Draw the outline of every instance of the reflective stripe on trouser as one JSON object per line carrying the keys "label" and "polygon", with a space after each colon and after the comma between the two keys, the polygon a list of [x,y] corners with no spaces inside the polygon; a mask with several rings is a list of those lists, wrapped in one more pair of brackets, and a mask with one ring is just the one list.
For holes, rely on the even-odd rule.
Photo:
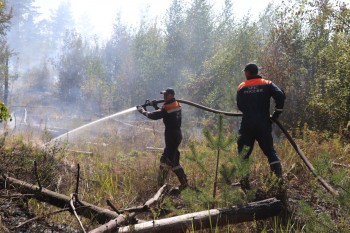
{"label": "reflective stripe on trouser", "polygon": [[239,136],[237,141],[238,147],[238,152],[241,153],[245,147],[249,148],[246,153],[243,154],[244,158],[249,158],[250,155],[253,149],[255,140],[258,142],[259,146],[268,159],[269,163],[276,162],[274,161],[279,161],[278,157],[273,145],[273,139],[271,134],[272,128],[269,121],[268,123],[253,125],[248,125],[242,124],[239,132]]}
{"label": "reflective stripe on trouser", "polygon": [[161,167],[165,168],[169,170],[170,169],[172,169],[171,165],[169,165],[166,163],[160,162],[160,167]]}
{"label": "reflective stripe on trouser", "polygon": [[[187,178],[182,167],[181,166],[179,161],[180,159],[180,153],[178,150],[178,148],[182,140],[182,135],[181,130],[176,130],[172,131],[166,130],[165,133],[165,142],[166,146],[164,150],[163,154],[160,159],[160,164],[163,169],[171,167],[172,171],[175,173],[179,180],[181,184],[182,185],[186,186],[187,184]],[[163,183],[160,185],[164,184],[166,177],[162,176],[161,175],[165,173],[164,171],[162,174],[159,174],[158,184]]]}
{"label": "reflective stripe on trouser", "polygon": [[182,169],[182,166],[180,165],[173,167],[172,170],[173,171],[175,172],[176,170],[181,169]]}
{"label": "reflective stripe on trouser", "polygon": [[241,124],[241,127],[239,131],[239,137],[237,141],[238,147],[238,152],[243,158],[248,159],[252,151],[254,146],[255,140],[258,142],[259,146],[265,155],[268,159],[271,169],[279,178],[282,174],[282,168],[277,154],[274,148],[272,134],[271,136],[272,128],[270,122],[255,124],[253,123]]}

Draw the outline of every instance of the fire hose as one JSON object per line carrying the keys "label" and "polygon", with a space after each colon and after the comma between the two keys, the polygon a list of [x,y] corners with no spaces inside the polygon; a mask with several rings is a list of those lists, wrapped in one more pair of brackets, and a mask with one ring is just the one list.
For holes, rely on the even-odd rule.
{"label": "fire hose", "polygon": [[[270,118],[281,130],[284,134],[296,152],[302,160],[306,166],[313,175],[328,192],[335,196],[339,195],[337,190],[336,190],[330,185],[321,177],[316,173],[315,169],[311,163],[288,132],[282,125],[279,120],[271,118]],[[241,113],[231,112],[222,111],[210,108],[190,101],[185,100],[177,99],[178,102],[192,106],[200,109],[206,111],[218,114],[220,114],[228,116],[240,117],[244,114]],[[143,107],[152,106],[152,103],[158,104],[159,103],[163,103],[164,101],[165,100],[160,100],[152,101],[146,100],[145,104],[141,106]]]}

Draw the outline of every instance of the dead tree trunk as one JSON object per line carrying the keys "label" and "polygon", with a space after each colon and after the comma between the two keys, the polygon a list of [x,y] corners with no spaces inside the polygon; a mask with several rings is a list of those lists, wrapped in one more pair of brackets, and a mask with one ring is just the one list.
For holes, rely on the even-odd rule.
{"label": "dead tree trunk", "polygon": [[111,228],[111,225],[105,227],[103,231],[101,226],[99,231],[91,231],[102,233],[117,232],[121,233],[126,232],[135,232],[140,233],[153,232],[151,233],[160,232],[174,233],[185,232],[189,229],[193,229],[197,230],[210,228],[214,228],[217,226],[222,226],[230,224],[235,224],[248,221],[259,220],[265,219],[277,215],[282,211],[283,207],[281,202],[273,197],[262,201],[249,203],[247,205],[230,207],[219,209],[214,209],[198,212],[178,216],[169,218],[151,221],[146,222],[130,226],[117,228],[114,223],[115,228]]}
{"label": "dead tree trunk", "polygon": [[[32,194],[34,195],[30,198],[34,198],[40,201],[45,202],[54,206],[61,208],[66,208],[70,206],[70,200],[71,198],[65,195],[61,194],[42,188],[41,192],[40,189],[37,185],[35,185],[13,178],[9,177],[4,177],[0,176],[0,187],[8,187],[15,188],[19,192],[23,194]],[[100,224],[104,224],[110,220],[118,217],[118,214],[112,211],[81,201],[77,202],[76,210],[77,214],[85,217],[91,219],[98,221]]]}
{"label": "dead tree trunk", "polygon": [[169,187],[166,183],[165,185],[162,186],[152,198],[145,202],[146,203],[142,206],[132,208],[121,210],[123,213],[126,212],[132,213],[129,215],[123,214],[119,215],[116,219],[112,220],[105,224],[100,226],[100,227],[94,229],[89,233],[100,233],[111,232],[109,233],[115,232],[118,227],[127,225],[131,219],[135,217],[137,213],[149,211],[152,206],[156,206],[161,201],[168,191]]}
{"label": "dead tree trunk", "polygon": [[89,232],[90,233],[115,233],[119,226],[124,226],[128,224],[131,219],[135,217],[135,215],[137,214],[133,213],[128,216],[123,214],[119,215],[118,218],[111,220],[107,223],[100,226],[101,227],[96,228]]}
{"label": "dead tree trunk", "polygon": [[[5,72],[4,89],[4,104],[7,105],[8,103],[9,86],[9,52],[7,51],[6,57],[5,60],[6,58],[5,67]],[[5,49],[7,50],[9,49]]]}

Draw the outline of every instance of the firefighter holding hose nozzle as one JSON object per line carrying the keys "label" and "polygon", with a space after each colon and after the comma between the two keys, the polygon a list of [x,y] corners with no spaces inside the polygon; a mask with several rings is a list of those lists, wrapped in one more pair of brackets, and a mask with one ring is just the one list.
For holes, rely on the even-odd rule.
{"label": "firefighter holding hose nozzle", "polygon": [[[246,80],[239,85],[237,89],[237,107],[243,114],[241,125],[239,131],[239,136],[237,141],[239,154],[243,156],[244,159],[248,159],[253,149],[255,140],[257,141],[264,154],[266,155],[271,169],[276,175],[276,176],[282,180],[282,168],[281,163],[275,150],[273,144],[271,120],[270,119],[270,99],[273,98],[275,102],[275,109],[272,118],[277,119],[281,113],[282,113],[285,99],[285,93],[279,87],[269,80],[263,79],[258,73],[258,68],[256,64],[250,63],[245,66],[244,71]],[[241,186],[243,190],[250,188],[249,179],[250,178],[246,177],[241,180]],[[243,149],[247,147],[247,151]]]}
{"label": "firefighter holding hose nozzle", "polygon": [[179,180],[181,185],[178,188],[180,192],[188,186],[186,174],[185,174],[184,170],[180,164],[180,153],[178,148],[182,140],[181,123],[182,118],[181,115],[181,107],[179,103],[175,98],[175,92],[172,88],[168,88],[160,93],[164,95],[163,96],[165,102],[161,108],[158,107],[155,101],[148,103],[156,109],[152,112],[147,111],[144,106],[137,106],[138,111],[150,119],[155,120],[162,119],[165,126],[165,146],[164,151],[160,159],[160,164],[158,178],[158,186],[160,187],[164,184],[168,174],[171,169],[174,172]]}

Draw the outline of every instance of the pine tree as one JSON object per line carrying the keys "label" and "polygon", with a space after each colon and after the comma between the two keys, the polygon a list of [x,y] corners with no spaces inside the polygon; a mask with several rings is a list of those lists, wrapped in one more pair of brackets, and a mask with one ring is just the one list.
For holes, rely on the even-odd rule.
{"label": "pine tree", "polygon": [[216,157],[217,155],[216,163],[215,176],[213,190],[213,198],[217,197],[216,196],[217,183],[219,167],[220,152],[223,151],[228,151],[234,140],[233,134],[226,137],[225,137],[223,130],[223,117],[224,116],[220,115],[217,127],[218,127],[218,132],[217,136],[214,136],[207,130],[204,131],[205,138],[207,139],[208,143],[208,147],[215,151],[216,151]]}
{"label": "pine tree", "polygon": [[[195,164],[204,175],[200,181],[202,185],[200,194],[185,190],[182,194],[182,197],[195,209],[198,202],[203,207],[207,208],[208,206],[214,209],[214,203],[218,206],[223,206],[239,204],[251,199],[255,194],[255,189],[248,193],[244,193],[241,189],[233,188],[232,184],[234,180],[238,180],[247,175],[250,170],[250,161],[242,159],[242,157],[233,155],[230,153],[230,149],[233,143],[236,139],[236,135],[232,134],[226,136],[224,131],[223,122],[223,117],[221,114],[218,119],[217,128],[217,134],[214,136],[208,129],[204,130],[204,135],[207,142],[207,146],[215,152],[216,156],[216,160],[215,173],[209,165],[211,152],[206,153],[202,151],[201,152],[197,151],[194,144],[190,144],[191,154],[186,156],[187,159],[195,163]],[[220,194],[217,196],[217,191],[219,182],[220,184]],[[220,156],[224,161],[220,166]],[[212,185],[214,180],[213,190],[211,190]]]}

